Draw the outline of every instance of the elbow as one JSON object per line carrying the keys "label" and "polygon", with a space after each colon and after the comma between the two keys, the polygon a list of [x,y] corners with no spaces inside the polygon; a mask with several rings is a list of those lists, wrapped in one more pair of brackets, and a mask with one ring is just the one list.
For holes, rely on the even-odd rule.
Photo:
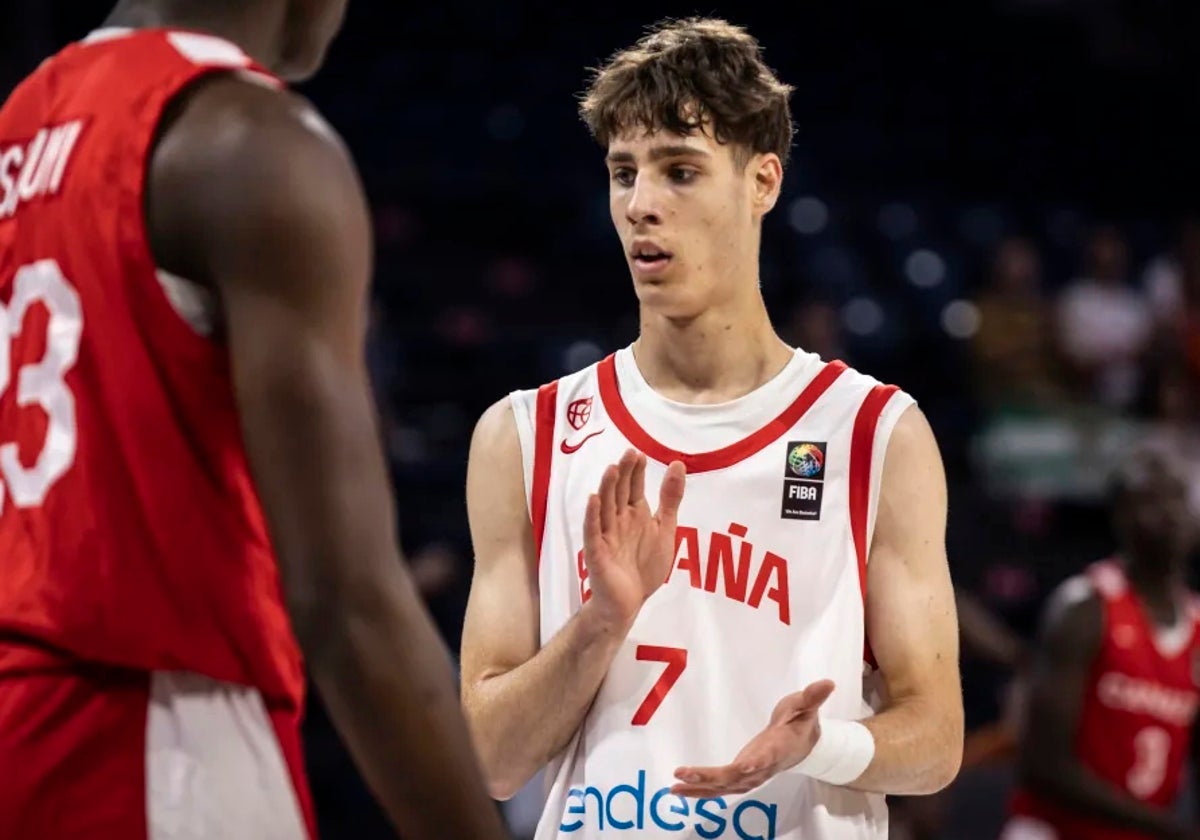
{"label": "elbow", "polygon": [[929,790],[921,792],[927,794],[935,794],[949,787],[957,778],[962,766],[963,753],[960,742],[958,749],[951,752],[938,763],[931,775],[929,781]]}
{"label": "elbow", "polygon": [[462,689],[462,705],[475,753],[481,769],[487,790],[491,798],[498,801],[507,801],[517,794],[534,774],[523,773],[512,751],[507,749],[493,727],[488,725],[487,716],[480,708],[480,704],[470,684],[464,682]]}
{"label": "elbow", "polygon": [[481,767],[488,792],[492,799],[499,801],[507,801],[517,794],[532,777],[533,773],[525,773],[510,756],[505,756],[495,744],[486,743],[477,734],[476,728],[472,724],[471,729],[475,743],[476,753]]}
{"label": "elbow", "polygon": [[517,794],[524,785],[513,778],[507,778],[502,775],[485,770],[485,778],[488,792],[492,799],[499,801],[507,801]]}
{"label": "elbow", "polygon": [[911,792],[916,795],[930,795],[938,793],[950,786],[956,779],[962,767],[964,752],[964,739],[963,728],[958,726],[952,736],[938,752],[924,776],[924,783],[919,789]]}

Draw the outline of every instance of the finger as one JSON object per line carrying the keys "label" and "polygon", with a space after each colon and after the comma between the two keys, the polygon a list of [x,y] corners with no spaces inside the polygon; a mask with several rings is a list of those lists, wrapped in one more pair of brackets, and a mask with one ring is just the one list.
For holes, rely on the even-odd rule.
{"label": "finger", "polygon": [[683,797],[701,799],[711,799],[746,792],[746,790],[741,790],[730,787],[711,787],[681,784],[675,784],[670,789],[670,793]]}
{"label": "finger", "polygon": [[812,683],[802,691],[805,710],[814,710],[820,707],[831,695],[835,688],[835,683],[831,680],[825,679]]}
{"label": "finger", "polygon": [[584,531],[584,539],[585,549],[588,549],[586,559],[590,561],[592,552],[589,550],[600,541],[602,533],[600,511],[600,497],[596,494],[590,494],[585,508]]}
{"label": "finger", "polygon": [[628,502],[631,505],[637,505],[642,503],[645,499],[645,476],[647,460],[643,454],[639,453],[631,475],[630,482]]}
{"label": "finger", "polygon": [[829,680],[821,680],[810,685],[801,691],[785,696],[776,706],[771,715],[771,723],[777,723],[785,722],[814,711],[827,700],[834,689],[834,683]]}
{"label": "finger", "polygon": [[621,512],[628,506],[629,500],[632,475],[637,459],[637,453],[631,449],[626,451],[620,460],[618,467],[618,475],[615,490],[615,502],[617,511]]}
{"label": "finger", "polygon": [[673,786],[672,792],[687,796],[708,796],[747,792],[759,786],[769,779],[771,772],[769,768],[744,766],[740,761],[733,764],[718,768],[688,767],[677,769],[675,775],[680,781]]}
{"label": "finger", "polygon": [[618,470],[616,466],[611,465],[605,470],[598,493],[600,502],[600,525],[603,533],[610,533],[614,526],[616,512],[615,489]]}
{"label": "finger", "polygon": [[677,779],[683,783],[697,786],[720,787],[735,783],[743,774],[740,769],[731,764],[718,767],[683,767],[677,768],[674,774]]}
{"label": "finger", "polygon": [[676,461],[670,464],[664,477],[660,490],[659,506],[656,515],[661,521],[670,523],[676,520],[680,504],[682,500],[684,491],[686,470],[682,462]]}

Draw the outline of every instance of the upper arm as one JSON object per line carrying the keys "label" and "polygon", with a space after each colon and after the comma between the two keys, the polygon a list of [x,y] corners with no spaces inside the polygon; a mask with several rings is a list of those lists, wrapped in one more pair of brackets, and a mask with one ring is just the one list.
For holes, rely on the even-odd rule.
{"label": "upper arm", "polygon": [[471,443],[467,481],[467,507],[475,558],[475,569],[464,624],[462,643],[463,690],[469,705],[471,692],[481,681],[510,671],[532,658],[539,648],[539,604],[536,555],[529,512],[525,496],[523,464],[515,417],[509,399],[502,399],[486,411],[478,423]]}
{"label": "upper arm", "polygon": [[945,543],[947,492],[941,458],[930,427],[921,412],[912,406],[900,417],[891,436],[885,459],[867,574],[866,622],[871,646],[892,702],[914,697],[928,698],[944,706],[947,714],[957,709],[961,725],[961,692],[958,673],[958,634],[954,593],[949,574]]}
{"label": "upper arm", "polygon": [[149,234],[156,258],[162,267],[214,289],[220,298],[237,408],[250,465],[280,561],[285,592],[291,607],[326,609],[351,585],[366,594],[374,570],[396,557],[390,489],[378,436],[364,357],[365,301],[371,266],[368,212],[351,160],[333,132],[298,98],[226,75],[202,82],[185,100],[161,136],[151,163],[147,200]]}
{"label": "upper arm", "polygon": [[1073,755],[1073,747],[1091,666],[1099,650],[1103,628],[1103,607],[1099,598],[1084,578],[1074,578],[1060,587],[1047,606],[1038,643],[1034,650],[1022,742],[1022,763],[1027,767],[1053,768]]}

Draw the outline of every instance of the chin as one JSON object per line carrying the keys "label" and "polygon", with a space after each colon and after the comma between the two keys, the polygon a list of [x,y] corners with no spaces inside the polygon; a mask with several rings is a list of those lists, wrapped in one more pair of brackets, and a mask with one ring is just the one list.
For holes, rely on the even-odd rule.
{"label": "chin", "polygon": [[318,72],[323,62],[318,59],[306,61],[287,60],[274,70],[275,74],[289,84],[298,84],[308,81]]}
{"label": "chin", "polygon": [[325,62],[327,50],[316,46],[307,49],[301,48],[300,44],[295,44],[296,49],[285,52],[274,72],[281,78],[290,83],[301,83],[309,80],[321,69]]}
{"label": "chin", "polygon": [[700,315],[704,308],[701,301],[697,301],[693,295],[689,295],[677,285],[659,281],[654,283],[642,282],[636,284],[636,291],[641,309],[671,320],[690,320]]}

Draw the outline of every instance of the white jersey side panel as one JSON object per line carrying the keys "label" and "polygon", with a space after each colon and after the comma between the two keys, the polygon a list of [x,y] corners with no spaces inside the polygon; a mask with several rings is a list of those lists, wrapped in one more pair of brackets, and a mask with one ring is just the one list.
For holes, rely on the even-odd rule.
{"label": "white jersey side panel", "polygon": [[[817,363],[804,369],[789,398],[809,405],[795,420],[743,428],[724,451],[688,457],[689,473],[679,518],[675,565],[666,582],[645,604],[575,738],[547,769],[548,797],[536,840],[609,837],[756,838],[763,840],[880,840],[888,835],[885,798],[824,784],[787,772],[746,795],[696,800],[669,794],[679,765],[725,765],[766,724],[777,701],[819,679],[833,679],[837,688],[821,712],[832,718],[855,720],[873,713],[865,693],[863,590],[849,509],[854,495],[868,542],[888,436],[911,398],[864,375]],[[583,512],[605,469],[631,447],[648,452],[647,495],[653,506],[669,459],[637,424],[622,405],[611,359],[558,381],[553,420],[537,417],[538,391],[513,393],[529,485],[548,481],[539,568],[541,641],[546,644],[590,597],[582,536]],[[851,452],[860,411],[874,404],[872,422],[858,425],[856,494],[851,491]],[[535,523],[537,493],[530,491]]]}

